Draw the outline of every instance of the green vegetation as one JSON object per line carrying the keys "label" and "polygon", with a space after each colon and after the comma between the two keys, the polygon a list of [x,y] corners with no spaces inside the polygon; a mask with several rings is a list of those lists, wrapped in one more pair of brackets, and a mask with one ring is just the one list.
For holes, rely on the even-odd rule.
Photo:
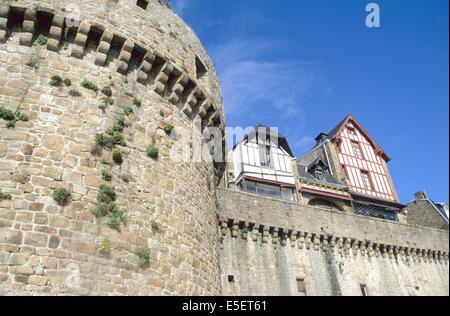
{"label": "green vegetation", "polygon": [[121,175],[120,178],[123,182],[128,183],[130,182],[128,181],[130,181],[128,177],[124,175]]}
{"label": "green vegetation", "polygon": [[101,92],[108,97],[111,97],[112,95],[112,90],[110,86],[107,86],[103,88]]}
{"label": "green vegetation", "polygon": [[27,115],[21,114],[19,110],[18,109],[15,113],[8,109],[2,106],[0,106],[0,118],[5,120],[6,121],[6,126],[7,128],[11,128],[15,127],[16,122],[19,121],[27,122],[29,119]]}
{"label": "green vegetation", "polygon": [[170,135],[175,127],[173,126],[174,125],[168,124],[164,127],[164,131],[165,131],[167,135]]}
{"label": "green vegetation", "polygon": [[98,88],[94,83],[86,79],[81,82],[81,86],[86,89],[96,92],[98,92]]}
{"label": "green vegetation", "polygon": [[42,45],[42,46],[47,44],[48,40],[48,37],[42,34],[39,34],[36,40],[37,44]]}
{"label": "green vegetation", "polygon": [[142,106],[142,102],[139,98],[135,97],[133,99],[133,103],[136,107],[140,107]]}
{"label": "green vegetation", "polygon": [[98,134],[96,135],[95,139],[97,144],[103,147],[108,149],[112,149],[119,145],[122,146],[126,146],[126,143],[123,136],[120,132],[117,132],[113,131],[112,135]]}
{"label": "green vegetation", "polygon": [[103,170],[102,173],[102,179],[106,181],[111,181],[113,176],[112,175],[109,171],[105,170]]}
{"label": "green vegetation", "polygon": [[128,116],[134,112],[133,108],[129,107],[131,106],[126,106],[123,110],[125,115]]}
{"label": "green vegetation", "polygon": [[119,165],[123,163],[123,155],[120,151],[116,150],[113,150],[112,154],[112,158],[115,163]]}
{"label": "green vegetation", "polygon": [[155,221],[152,221],[151,224],[151,229],[153,233],[158,233],[160,232],[160,228],[159,224]]}
{"label": "green vegetation", "polygon": [[10,194],[8,193],[0,193],[0,201],[9,200],[13,199],[12,198]]}
{"label": "green vegetation", "polygon": [[71,89],[69,92],[69,95],[73,97],[80,97],[81,95],[81,93],[75,89]]}
{"label": "green vegetation", "polygon": [[147,156],[153,159],[157,159],[159,155],[159,150],[156,146],[152,145],[149,145],[146,150]]}
{"label": "green vegetation", "polygon": [[65,86],[70,87],[72,85],[71,80],[66,78],[66,79],[63,80],[63,81],[65,85]]}
{"label": "green vegetation", "polygon": [[140,247],[136,249],[136,252],[135,252],[139,260],[139,265],[141,268],[144,267],[149,264],[150,260],[150,249],[147,247]]}
{"label": "green vegetation", "polygon": [[28,62],[26,63],[26,67],[27,66],[31,68],[37,69],[39,68],[37,62],[38,61],[34,58],[33,58]]}
{"label": "green vegetation", "polygon": [[118,207],[115,202],[117,197],[114,188],[106,185],[101,185],[99,193],[97,197],[97,204],[93,212],[94,216],[98,218],[105,217],[107,216],[109,218],[107,224],[111,228],[118,230],[120,230],[120,225],[126,222],[124,214]]}
{"label": "green vegetation", "polygon": [[161,117],[165,117],[165,114],[163,110],[160,110],[159,113]]}
{"label": "green vegetation", "polygon": [[57,87],[61,86],[61,85],[63,81],[64,80],[60,77],[61,76],[55,75],[50,78],[49,85]]}
{"label": "green vegetation", "polygon": [[70,192],[67,189],[63,188],[56,188],[53,193],[53,198],[57,204],[61,206],[65,206],[69,203],[71,196]]}

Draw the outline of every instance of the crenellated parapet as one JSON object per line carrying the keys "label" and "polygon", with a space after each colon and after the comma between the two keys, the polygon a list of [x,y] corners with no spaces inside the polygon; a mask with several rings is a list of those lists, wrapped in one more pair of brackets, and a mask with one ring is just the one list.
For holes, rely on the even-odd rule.
{"label": "crenellated parapet", "polygon": [[328,211],[317,208],[282,201],[237,191],[219,190],[218,196],[223,212],[220,219],[220,224],[222,237],[241,238],[264,244],[275,244],[284,247],[290,247],[301,250],[328,251],[344,256],[358,255],[364,257],[385,258],[408,261],[448,264],[448,236],[447,232],[381,220],[355,215]]}
{"label": "crenellated parapet", "polygon": [[344,236],[339,236],[317,232],[310,232],[300,231],[269,225],[238,220],[230,218],[221,217],[220,221],[221,233],[222,237],[240,238],[244,240],[269,244],[279,245],[285,247],[290,247],[301,250],[329,251],[344,256],[359,255],[363,257],[385,258],[408,261],[419,262],[447,264],[449,259],[447,250],[426,249],[390,244],[383,244],[368,240],[361,240]]}
{"label": "crenellated parapet", "polygon": [[20,45],[32,46],[36,41],[39,34],[45,34],[47,38],[46,48],[57,53],[63,49],[63,45],[69,46],[71,56],[80,59],[84,58],[88,51],[95,51],[95,65],[106,68],[110,63],[114,63],[117,72],[126,75],[134,72],[137,83],[146,86],[177,107],[192,120],[201,120],[202,130],[208,127],[215,127],[224,130],[225,124],[222,106],[214,103],[220,98],[215,97],[214,99],[209,96],[211,92],[206,92],[204,86],[200,85],[197,79],[183,69],[179,68],[170,60],[150,47],[146,47],[118,31],[98,22],[91,22],[87,20],[75,21],[69,20],[56,9],[39,6],[32,8],[15,4],[10,5],[0,4],[0,42],[7,42],[9,37],[15,32],[20,32]]}

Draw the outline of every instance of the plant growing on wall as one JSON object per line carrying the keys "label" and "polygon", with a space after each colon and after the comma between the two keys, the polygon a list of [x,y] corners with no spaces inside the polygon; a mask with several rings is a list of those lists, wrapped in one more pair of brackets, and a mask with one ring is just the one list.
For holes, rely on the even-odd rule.
{"label": "plant growing on wall", "polygon": [[64,80],[60,77],[61,76],[55,75],[50,78],[49,85],[57,87],[61,86],[61,85],[63,81]]}
{"label": "plant growing on wall", "polygon": [[0,201],[9,200],[11,200],[11,195],[7,193],[0,193]]}
{"label": "plant growing on wall", "polygon": [[174,128],[175,127],[171,124],[168,124],[164,126],[164,130],[167,135],[170,135],[172,132]]}
{"label": "plant growing on wall", "polygon": [[48,37],[42,34],[39,34],[37,37],[36,41],[38,45],[44,46],[42,45],[47,45],[48,39]]}
{"label": "plant growing on wall", "polygon": [[129,106],[126,106],[123,110],[124,114],[127,116],[128,116],[134,112],[133,108]]}
{"label": "plant growing on wall", "polygon": [[114,188],[106,185],[101,185],[97,199],[97,203],[93,213],[96,218],[108,217],[107,225],[113,229],[120,230],[120,225],[126,222],[124,214],[118,207],[115,202],[117,197]]}
{"label": "plant growing on wall", "polygon": [[157,159],[159,155],[159,148],[154,145],[150,145],[146,148],[146,152],[148,156],[149,157],[153,159]]}
{"label": "plant growing on wall", "polygon": [[137,248],[135,253],[139,260],[139,266],[142,268],[149,264],[150,260],[150,249],[147,247],[141,247]]}
{"label": "plant growing on wall", "polygon": [[99,251],[101,254],[108,255],[110,254],[112,249],[111,242],[107,239],[106,239],[101,242],[99,247]]}
{"label": "plant growing on wall", "polygon": [[136,97],[134,97],[133,100],[133,104],[137,107],[141,107],[142,105],[142,103],[140,99]]}
{"label": "plant growing on wall", "polygon": [[63,188],[56,188],[53,193],[53,198],[56,203],[61,206],[65,206],[69,203],[71,196],[70,192],[67,189]]}
{"label": "plant growing on wall", "polygon": [[116,150],[113,150],[112,154],[112,158],[115,163],[120,165],[121,164],[123,163],[123,155],[120,151]]}
{"label": "plant growing on wall", "polygon": [[103,88],[102,91],[102,92],[105,96],[110,97],[112,96],[112,90],[110,86],[107,86]]}
{"label": "plant growing on wall", "polygon": [[113,176],[112,175],[109,171],[105,170],[103,170],[101,174],[102,174],[102,179],[106,181],[111,181]]}
{"label": "plant growing on wall", "polygon": [[69,95],[75,97],[80,97],[81,95],[81,93],[75,89],[71,89],[69,92]]}
{"label": "plant growing on wall", "polygon": [[18,109],[15,113],[8,109],[2,106],[0,106],[0,118],[5,120],[6,122],[7,120],[6,127],[9,128],[13,128],[15,125],[17,121],[21,121],[26,122],[29,120],[28,116],[22,114]]}
{"label": "plant growing on wall", "polygon": [[92,82],[88,80],[87,81],[86,79],[81,82],[81,86],[86,89],[96,92],[98,91],[98,87]]}
{"label": "plant growing on wall", "polygon": [[63,80],[65,86],[70,87],[72,85],[71,80],[66,78],[66,79]]}
{"label": "plant growing on wall", "polygon": [[153,233],[158,233],[160,232],[160,228],[159,224],[155,221],[153,220],[151,223],[151,229]]}

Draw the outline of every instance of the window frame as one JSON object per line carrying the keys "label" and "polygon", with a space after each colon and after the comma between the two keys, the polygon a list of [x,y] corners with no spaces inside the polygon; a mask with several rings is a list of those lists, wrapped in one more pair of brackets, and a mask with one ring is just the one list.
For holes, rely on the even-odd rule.
{"label": "window frame", "polygon": [[[374,191],[374,186],[372,181],[370,172],[365,170],[360,170],[363,186],[364,189],[368,191]],[[365,181],[365,175],[367,175],[367,181]],[[365,185],[368,184],[369,186],[369,188]]]}
{"label": "window frame", "polygon": [[[356,141],[352,141],[352,147],[353,155],[358,159],[365,160],[365,159],[360,143]],[[358,151],[359,155],[357,153]]]}

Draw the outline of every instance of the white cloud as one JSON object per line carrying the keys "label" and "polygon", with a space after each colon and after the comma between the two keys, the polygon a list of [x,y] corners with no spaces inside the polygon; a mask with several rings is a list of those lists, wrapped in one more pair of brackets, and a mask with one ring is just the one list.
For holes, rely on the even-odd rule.
{"label": "white cloud", "polygon": [[[238,40],[219,45],[210,49],[212,57],[216,64],[219,75],[222,82],[222,88],[227,114],[231,116],[262,111],[268,112],[273,111],[275,115],[290,119],[303,119],[303,110],[301,104],[302,97],[308,95],[317,80],[318,74],[311,64],[289,60],[277,59],[278,52],[289,48],[282,42],[256,40],[246,41]],[[264,103],[267,108],[261,108]]]}

